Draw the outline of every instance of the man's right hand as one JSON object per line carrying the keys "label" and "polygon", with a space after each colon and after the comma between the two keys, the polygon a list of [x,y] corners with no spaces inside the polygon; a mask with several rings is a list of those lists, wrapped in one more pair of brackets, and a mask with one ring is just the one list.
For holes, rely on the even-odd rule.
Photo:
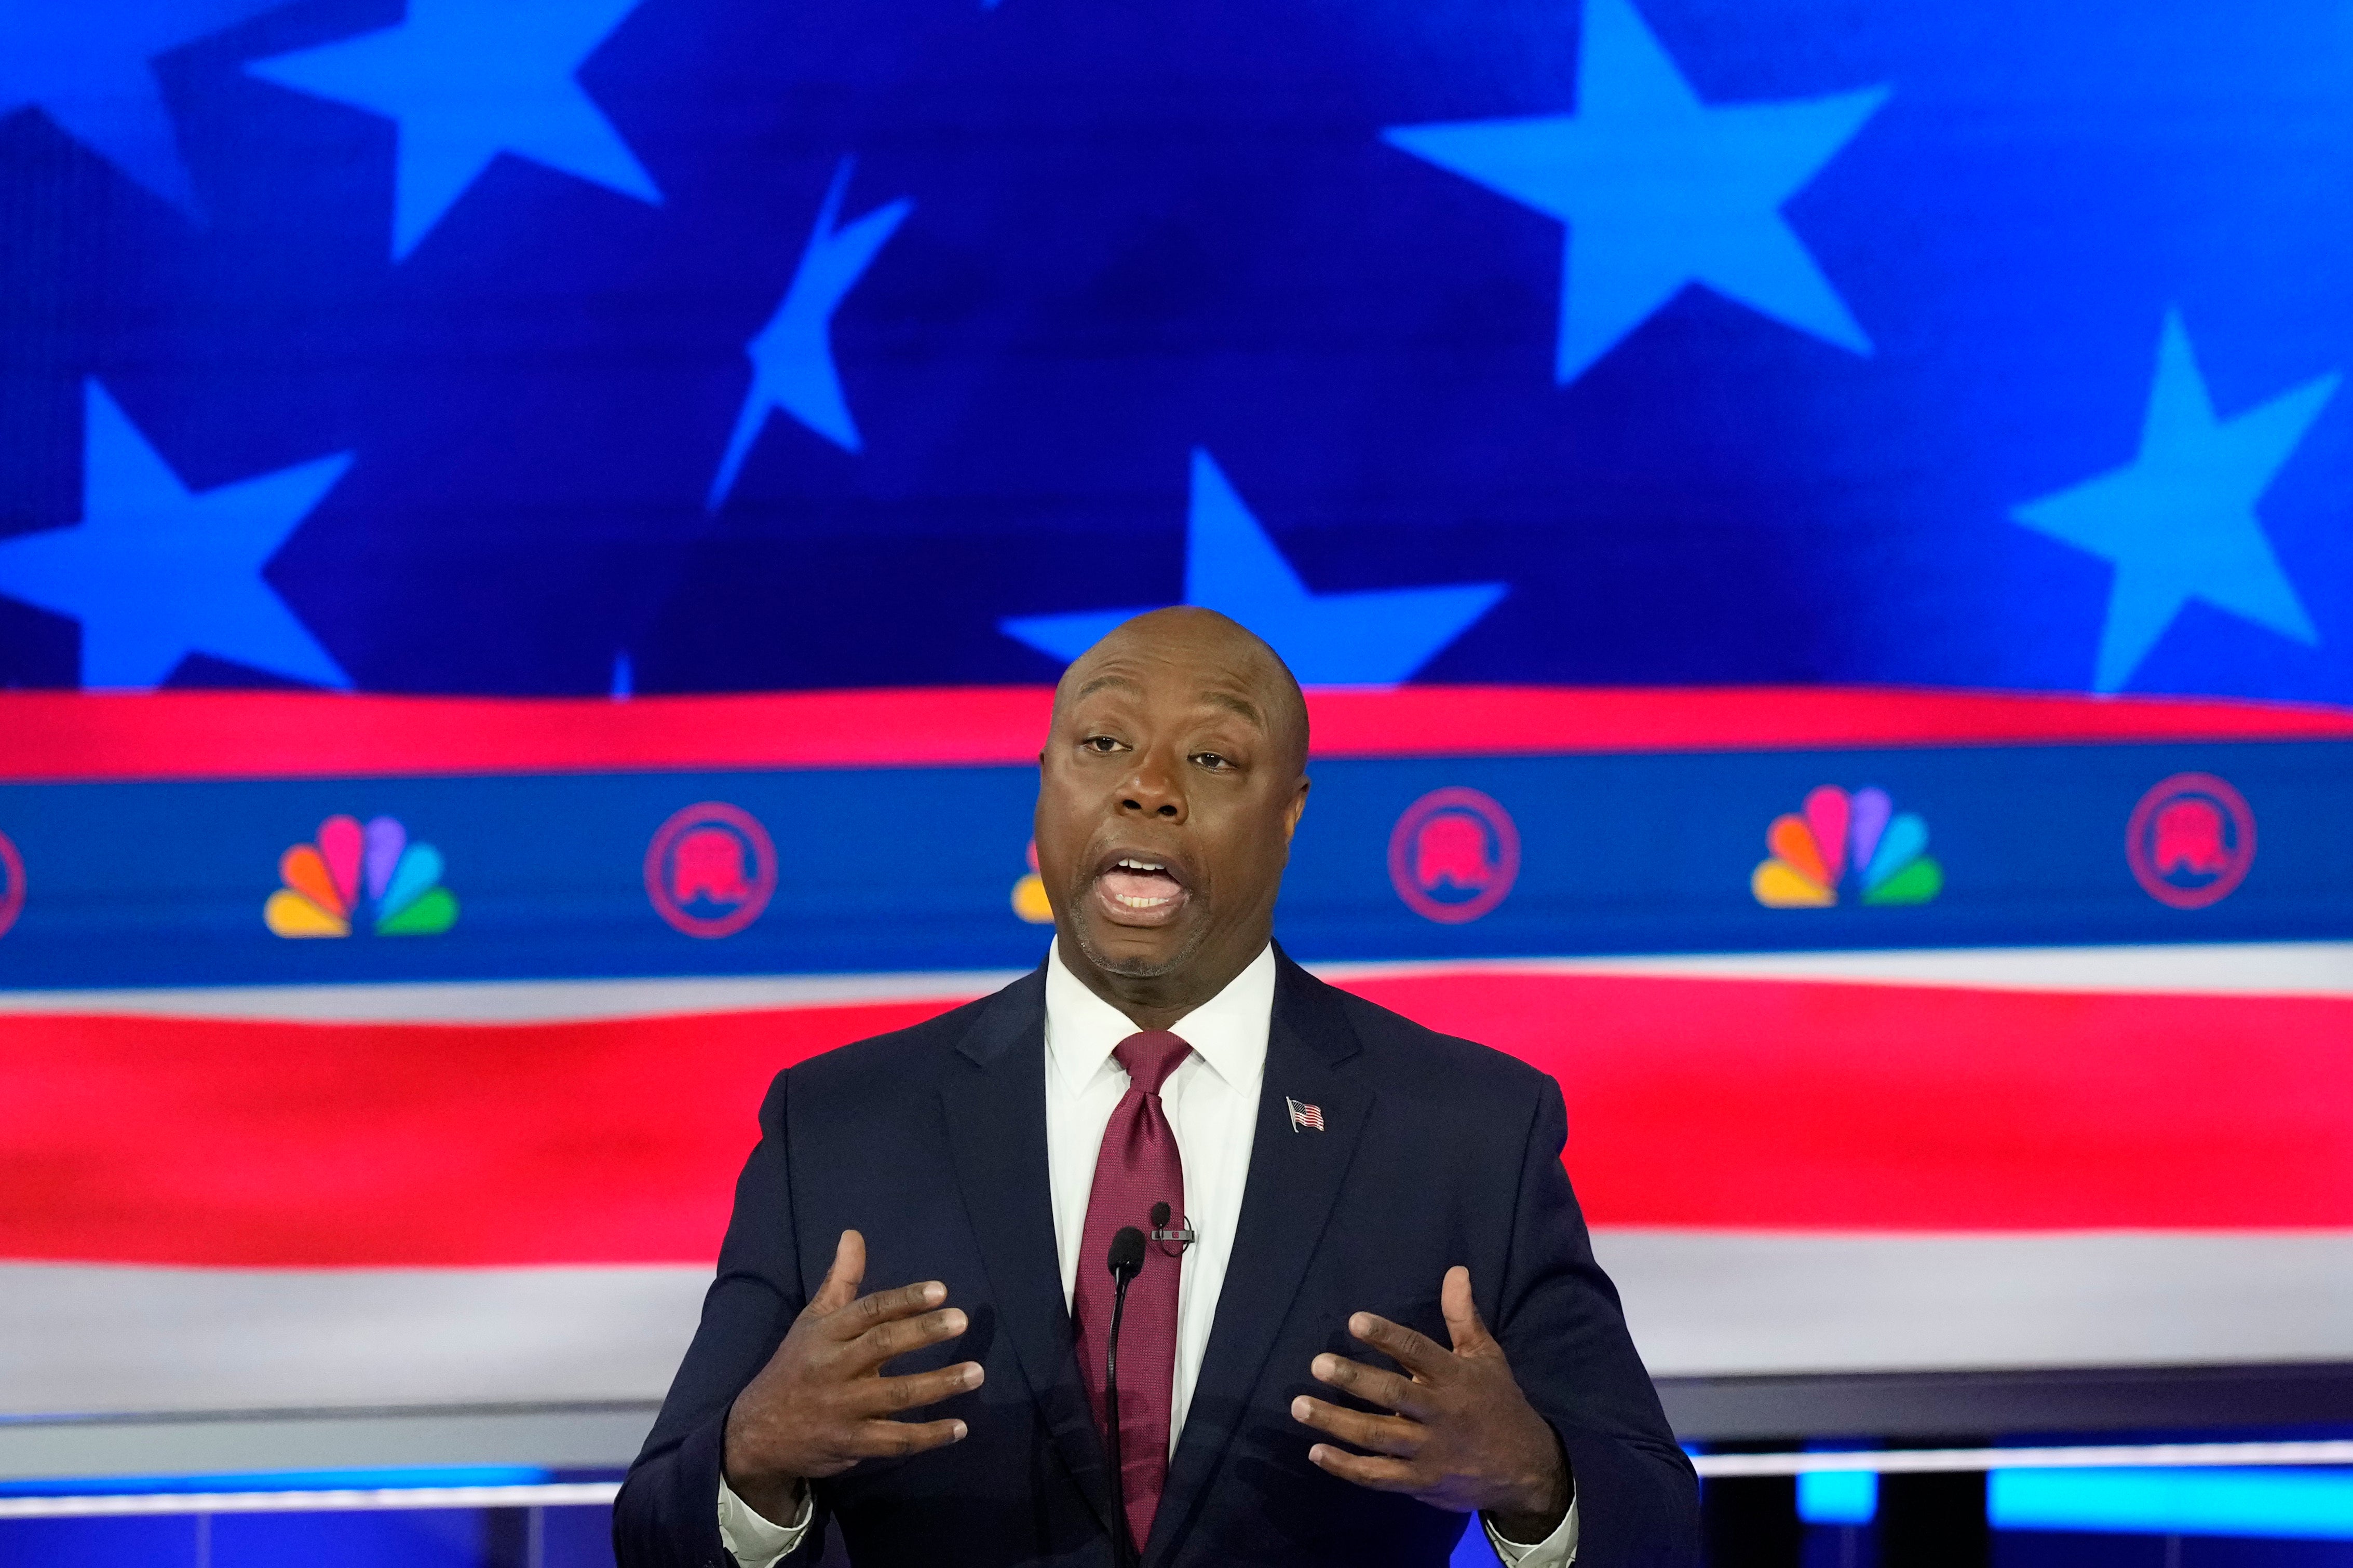
{"label": "man's right hand", "polygon": [[944,1306],[946,1288],[935,1280],[860,1297],[866,1261],[862,1236],[852,1229],[842,1233],[829,1273],[764,1369],[735,1399],[726,1422],[723,1464],[728,1485],[739,1498],[774,1523],[791,1522],[804,1482],[845,1471],[864,1458],[914,1454],[963,1439],[968,1428],[960,1419],[907,1423],[892,1415],[980,1387],[985,1369],[972,1361],[914,1375],[885,1377],[880,1369],[895,1357],[960,1336],[968,1327],[964,1311]]}

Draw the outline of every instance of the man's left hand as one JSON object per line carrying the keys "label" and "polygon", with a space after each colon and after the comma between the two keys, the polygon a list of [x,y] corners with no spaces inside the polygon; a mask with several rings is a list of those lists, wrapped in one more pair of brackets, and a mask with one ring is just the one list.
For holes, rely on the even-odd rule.
{"label": "man's left hand", "polygon": [[1331,1444],[1314,1444],[1308,1458],[1321,1468],[1361,1486],[1405,1494],[1451,1511],[1480,1510],[1506,1539],[1528,1544],[1546,1539],[1563,1520],[1573,1496],[1572,1478],[1557,1438],[1516,1384],[1502,1348],[1484,1325],[1473,1302],[1467,1268],[1457,1266],[1444,1276],[1440,1304],[1453,1345],[1450,1351],[1418,1332],[1369,1313],[1355,1313],[1348,1325],[1353,1337],[1394,1359],[1410,1378],[1328,1353],[1316,1356],[1310,1368],[1316,1379],[1396,1415],[1362,1412],[1302,1395],[1292,1403],[1294,1419],[1368,1453],[1354,1454]]}

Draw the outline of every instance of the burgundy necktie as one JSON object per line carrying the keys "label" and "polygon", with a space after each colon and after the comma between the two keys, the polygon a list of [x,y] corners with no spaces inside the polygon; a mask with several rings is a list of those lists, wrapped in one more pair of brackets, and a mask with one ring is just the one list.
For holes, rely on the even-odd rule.
{"label": "burgundy necktie", "polygon": [[[1105,1350],[1115,1290],[1107,1260],[1113,1237],[1126,1225],[1150,1233],[1153,1205],[1167,1203],[1171,1229],[1179,1228],[1185,1213],[1181,1156],[1160,1098],[1161,1086],[1193,1048],[1176,1034],[1155,1030],[1128,1036],[1113,1053],[1130,1076],[1130,1086],[1111,1117],[1098,1154],[1085,1223],[1073,1302],[1080,1362],[1099,1431],[1105,1429]],[[1181,1248],[1175,1243],[1152,1243],[1126,1296],[1119,1342],[1120,1494],[1137,1549],[1147,1540],[1166,1480],[1171,1428]]]}

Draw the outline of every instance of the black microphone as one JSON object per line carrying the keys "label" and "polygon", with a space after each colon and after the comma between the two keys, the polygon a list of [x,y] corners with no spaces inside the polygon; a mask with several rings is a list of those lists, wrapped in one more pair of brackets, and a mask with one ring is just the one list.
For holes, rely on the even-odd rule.
{"label": "black microphone", "polygon": [[[1166,1201],[1155,1203],[1151,1210],[1149,1239],[1161,1244],[1163,1252],[1170,1257],[1181,1257],[1184,1249],[1198,1239],[1198,1233],[1189,1226],[1189,1221],[1176,1228],[1170,1228],[1171,1206]],[[1167,1246],[1169,1242],[1175,1244],[1173,1250]]]}
{"label": "black microphone", "polygon": [[1145,1261],[1145,1239],[1142,1230],[1130,1225],[1118,1230],[1111,1241],[1107,1262],[1115,1282],[1114,1302],[1106,1341],[1105,1402],[1113,1485],[1115,1553],[1122,1565],[1134,1562],[1136,1552],[1128,1531],[1124,1503],[1124,1468],[1118,1401],[1117,1350],[1126,1293]]}
{"label": "black microphone", "polygon": [[[1143,1266],[1145,1255],[1145,1237],[1138,1226],[1123,1226],[1113,1237],[1108,1258],[1108,1267],[1114,1276],[1120,1300],[1124,1300],[1125,1289]],[[1168,1209],[1164,1202],[1155,1207],[1164,1216]]]}

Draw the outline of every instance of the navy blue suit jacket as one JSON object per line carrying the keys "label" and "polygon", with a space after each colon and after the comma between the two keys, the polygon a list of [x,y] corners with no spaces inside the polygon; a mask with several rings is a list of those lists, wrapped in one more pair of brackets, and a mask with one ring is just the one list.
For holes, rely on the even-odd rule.
{"label": "navy blue suit jacket", "polygon": [[[1627,1335],[1615,1291],[1597,1263],[1559,1156],[1567,1132],[1563,1100],[1553,1079],[1503,1054],[1434,1032],[1320,982],[1278,953],[1279,979],[1245,1198],[1210,1340],[1145,1558],[1145,1568],[1256,1563],[1440,1568],[1466,1524],[1464,1517],[1337,1480],[1307,1461],[1312,1434],[1287,1413],[1296,1394],[1324,1391],[1307,1370],[1320,1350],[1366,1354],[1345,1332],[1351,1312],[1372,1310],[1449,1342],[1437,1299],[1445,1268],[1467,1264],[1479,1306],[1530,1401],[1556,1431],[1573,1468],[1582,1524],[1578,1568],[1690,1563],[1697,1557],[1695,1482]],[[964,1442],[899,1460],[868,1461],[814,1488],[821,1523],[787,1567],[816,1563],[825,1524],[838,1526],[860,1566],[1110,1565],[1113,1501],[1104,1449],[1083,1392],[1061,1286],[1047,1175],[1042,969],[995,994],[914,1027],[836,1050],[779,1074],[769,1092],[699,1330],[616,1507],[615,1537],[622,1568],[732,1568],[714,1521],[725,1414],[825,1277],[839,1232],[855,1226],[868,1238],[867,1289],[937,1278],[971,1321],[964,1340],[902,1358],[893,1373],[979,1360],[986,1384],[928,1412],[969,1423]],[[1320,1105],[1325,1131],[1294,1131],[1285,1099]]]}

